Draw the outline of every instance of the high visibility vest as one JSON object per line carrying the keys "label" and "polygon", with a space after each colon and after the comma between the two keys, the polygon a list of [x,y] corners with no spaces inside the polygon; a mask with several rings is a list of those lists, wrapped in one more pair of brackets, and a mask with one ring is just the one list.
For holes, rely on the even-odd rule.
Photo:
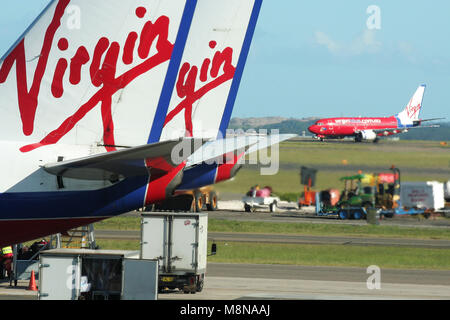
{"label": "high visibility vest", "polygon": [[2,255],[11,254],[13,253],[12,248],[13,247],[10,246],[2,248]]}

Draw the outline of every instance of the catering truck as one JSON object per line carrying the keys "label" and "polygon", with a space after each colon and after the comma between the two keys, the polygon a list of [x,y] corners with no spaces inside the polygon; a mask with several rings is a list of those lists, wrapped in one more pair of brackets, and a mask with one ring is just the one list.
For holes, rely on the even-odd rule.
{"label": "catering truck", "polygon": [[[142,213],[141,240],[141,248],[140,253],[141,259],[157,259],[159,262],[159,291],[166,289],[179,289],[186,293],[194,293],[202,291],[206,272],[207,256],[207,237],[208,215],[205,213],[184,213],[162,212],[154,212],[152,213]],[[212,251],[211,255],[215,254],[216,247],[213,243]]]}
{"label": "catering truck", "polygon": [[444,184],[440,182],[434,181],[429,181],[425,182],[401,182],[401,199],[403,207],[408,208],[413,208],[428,209],[436,211],[440,209],[444,208],[445,204],[444,189]]}

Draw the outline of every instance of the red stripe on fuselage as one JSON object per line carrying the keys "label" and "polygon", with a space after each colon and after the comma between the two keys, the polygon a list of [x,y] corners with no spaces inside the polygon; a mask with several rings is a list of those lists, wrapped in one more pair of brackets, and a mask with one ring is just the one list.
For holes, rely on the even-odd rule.
{"label": "red stripe on fuselage", "polygon": [[241,154],[237,156],[232,153],[224,155],[224,163],[219,165],[217,169],[216,180],[215,178],[215,183],[222,181],[227,180],[231,178],[231,172],[239,160],[244,154],[245,153],[241,153]]}
{"label": "red stripe on fuselage", "polygon": [[[318,120],[310,131],[316,134],[324,136],[349,136],[353,135],[357,132],[365,130],[371,130],[390,129],[398,127],[397,119],[393,116],[389,117],[379,117],[377,118],[361,117],[343,118],[345,117],[335,118],[330,118]],[[322,129],[326,127],[326,131]]]}
{"label": "red stripe on fuselage", "polygon": [[[165,200],[170,190],[167,189],[173,180],[184,168],[186,164],[186,161],[182,162],[182,163],[175,167],[171,165],[163,158],[158,158],[156,159],[146,160],[146,164],[149,169],[150,175],[149,181],[147,187],[144,205],[153,204]],[[160,169],[163,169],[168,172],[162,173]]]}

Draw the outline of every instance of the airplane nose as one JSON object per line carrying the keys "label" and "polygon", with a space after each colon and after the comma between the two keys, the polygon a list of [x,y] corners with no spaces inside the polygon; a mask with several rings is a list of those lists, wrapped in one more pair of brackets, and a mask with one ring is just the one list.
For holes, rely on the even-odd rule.
{"label": "airplane nose", "polygon": [[317,125],[312,125],[308,127],[308,130],[311,132],[316,134],[317,132]]}

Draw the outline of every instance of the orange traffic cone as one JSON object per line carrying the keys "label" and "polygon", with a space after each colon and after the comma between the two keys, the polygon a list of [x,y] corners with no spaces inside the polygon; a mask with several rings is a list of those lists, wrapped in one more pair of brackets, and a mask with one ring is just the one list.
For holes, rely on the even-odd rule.
{"label": "orange traffic cone", "polygon": [[31,276],[28,288],[27,290],[32,291],[38,291],[36,286],[35,277],[35,273],[33,269],[31,272]]}

